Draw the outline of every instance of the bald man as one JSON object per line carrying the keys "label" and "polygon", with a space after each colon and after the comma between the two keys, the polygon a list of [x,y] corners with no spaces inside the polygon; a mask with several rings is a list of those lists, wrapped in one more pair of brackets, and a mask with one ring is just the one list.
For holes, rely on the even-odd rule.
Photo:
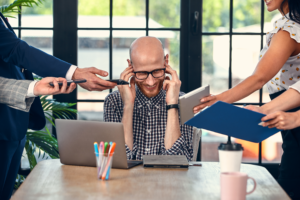
{"label": "bald man", "polygon": [[[178,101],[179,97],[185,93],[180,92],[181,83],[176,72],[168,64],[169,55],[164,56],[164,49],[162,43],[157,38],[148,36],[136,39],[131,45],[129,52],[130,59],[127,60],[128,66],[121,74],[120,78],[126,81],[130,81],[130,85],[123,85],[118,86],[118,90],[108,95],[104,102],[104,119],[108,122],[122,122],[124,126],[124,130],[127,158],[130,160],[141,160],[143,155],[185,155],[189,161],[193,159],[193,146],[192,148],[193,127],[185,125],[180,125],[179,120]],[[165,76],[166,73],[172,76],[172,80]]]}

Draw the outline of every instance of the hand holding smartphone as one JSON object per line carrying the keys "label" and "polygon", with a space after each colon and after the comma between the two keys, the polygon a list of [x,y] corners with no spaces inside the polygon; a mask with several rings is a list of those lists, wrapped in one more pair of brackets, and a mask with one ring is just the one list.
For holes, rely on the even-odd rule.
{"label": "hand holding smartphone", "polygon": [[[70,86],[72,82],[73,83],[77,83],[75,84],[82,83],[86,82],[86,79],[76,79],[74,80],[67,81],[67,86]],[[58,82],[58,86],[59,84],[60,88],[63,84],[63,82]],[[49,85],[53,87],[54,87],[54,86],[53,82],[50,82]]]}

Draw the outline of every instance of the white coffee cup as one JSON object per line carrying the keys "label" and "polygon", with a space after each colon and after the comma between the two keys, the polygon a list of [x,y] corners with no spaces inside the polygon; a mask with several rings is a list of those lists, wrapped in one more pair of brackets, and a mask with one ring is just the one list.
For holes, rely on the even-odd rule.
{"label": "white coffee cup", "polygon": [[224,172],[239,172],[242,159],[243,149],[242,145],[237,143],[233,144],[230,142],[226,144],[222,143],[220,145],[218,148],[219,154],[219,160],[221,173]]}

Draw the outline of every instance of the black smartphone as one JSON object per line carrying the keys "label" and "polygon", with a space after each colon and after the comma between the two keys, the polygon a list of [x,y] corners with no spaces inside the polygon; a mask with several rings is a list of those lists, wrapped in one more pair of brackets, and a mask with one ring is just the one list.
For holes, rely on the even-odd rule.
{"label": "black smartphone", "polygon": [[113,80],[108,80],[106,81],[117,83],[117,85],[129,85],[129,83],[128,82],[121,79],[111,79]]}
{"label": "black smartphone", "polygon": [[[67,86],[70,86],[72,82],[73,83],[77,83],[75,84],[79,83],[83,83],[86,82],[86,79],[77,79],[73,80],[67,81]],[[54,86],[53,82],[50,82],[49,85],[53,87],[54,87]],[[63,82],[58,82],[58,85],[61,86],[63,85]]]}

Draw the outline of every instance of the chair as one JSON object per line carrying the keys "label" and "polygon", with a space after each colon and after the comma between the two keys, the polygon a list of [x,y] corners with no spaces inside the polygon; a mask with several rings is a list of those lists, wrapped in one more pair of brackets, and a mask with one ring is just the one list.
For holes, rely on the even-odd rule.
{"label": "chair", "polygon": [[193,127],[193,157],[192,161],[197,161],[197,156],[199,152],[200,155],[200,151],[198,151],[199,149],[199,145],[202,133],[202,130],[195,127]]}

